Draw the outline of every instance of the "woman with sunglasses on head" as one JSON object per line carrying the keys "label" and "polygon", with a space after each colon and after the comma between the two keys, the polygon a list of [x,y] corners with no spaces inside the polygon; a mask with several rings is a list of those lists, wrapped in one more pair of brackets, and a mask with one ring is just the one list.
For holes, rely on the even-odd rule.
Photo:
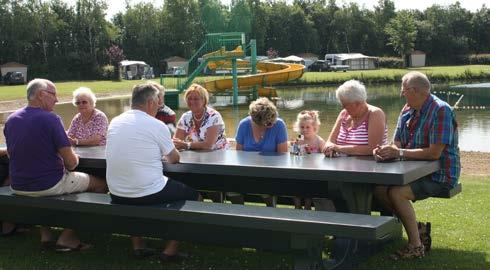
{"label": "woman with sunglasses on head", "polygon": [[184,98],[190,111],[183,113],[177,124],[177,128],[173,138],[174,145],[179,150],[215,150],[228,148],[228,143],[226,139],[225,124],[221,115],[218,111],[209,106],[209,93],[205,88],[198,84],[193,83],[184,93]]}
{"label": "woman with sunglasses on head", "polygon": [[96,101],[96,97],[90,89],[85,87],[80,87],[73,92],[73,105],[77,107],[78,112],[73,119],[67,132],[70,141],[73,146],[91,146],[106,145],[106,137],[108,125],[108,120],[105,114],[101,111],[95,108]]}
{"label": "woman with sunglasses on head", "polygon": [[[283,120],[278,117],[278,112],[276,106],[268,99],[264,97],[252,102],[249,107],[249,116],[241,120],[238,127],[236,135],[236,150],[250,151],[271,152],[284,153],[288,152],[287,138],[288,138],[286,126]],[[235,193],[226,193],[232,203],[243,203],[243,196]],[[275,205],[273,196],[269,195],[262,195],[267,206],[271,207]]]}

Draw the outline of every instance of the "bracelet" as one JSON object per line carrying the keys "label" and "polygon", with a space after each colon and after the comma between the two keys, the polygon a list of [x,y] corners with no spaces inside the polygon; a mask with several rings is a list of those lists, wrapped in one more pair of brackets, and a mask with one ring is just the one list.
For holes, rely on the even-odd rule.
{"label": "bracelet", "polygon": [[191,148],[191,142],[186,142],[186,150],[190,150]]}

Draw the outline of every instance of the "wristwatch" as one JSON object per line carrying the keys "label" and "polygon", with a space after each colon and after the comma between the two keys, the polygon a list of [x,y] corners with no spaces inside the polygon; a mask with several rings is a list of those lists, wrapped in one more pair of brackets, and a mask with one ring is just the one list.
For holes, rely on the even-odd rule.
{"label": "wristwatch", "polygon": [[190,150],[191,148],[191,142],[186,142],[186,150]]}
{"label": "wristwatch", "polygon": [[400,148],[399,149],[399,159],[402,160],[403,160],[404,156],[404,149]]}

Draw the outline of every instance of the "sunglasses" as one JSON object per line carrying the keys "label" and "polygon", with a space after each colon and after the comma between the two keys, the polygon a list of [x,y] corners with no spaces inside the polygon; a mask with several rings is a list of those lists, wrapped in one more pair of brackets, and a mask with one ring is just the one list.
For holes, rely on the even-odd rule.
{"label": "sunglasses", "polygon": [[274,123],[272,122],[267,122],[263,124],[265,125],[263,126],[268,127],[272,127]]}
{"label": "sunglasses", "polygon": [[88,104],[88,101],[84,100],[80,101],[76,101],[75,104],[76,105],[78,106],[82,104],[84,105]]}

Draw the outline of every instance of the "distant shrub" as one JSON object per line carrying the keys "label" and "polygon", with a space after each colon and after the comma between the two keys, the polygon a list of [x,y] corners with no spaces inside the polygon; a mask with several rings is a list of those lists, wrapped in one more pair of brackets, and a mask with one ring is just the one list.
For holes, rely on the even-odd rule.
{"label": "distant shrub", "polygon": [[101,69],[101,73],[100,75],[102,79],[106,80],[110,80],[114,78],[114,66],[112,65],[104,65]]}
{"label": "distant shrub", "polygon": [[468,56],[468,64],[486,64],[484,65],[490,64],[490,54],[473,54]]}
{"label": "distant shrub", "polygon": [[403,65],[403,60],[402,58],[394,57],[380,57],[378,60],[378,64],[379,68],[404,68]]}

